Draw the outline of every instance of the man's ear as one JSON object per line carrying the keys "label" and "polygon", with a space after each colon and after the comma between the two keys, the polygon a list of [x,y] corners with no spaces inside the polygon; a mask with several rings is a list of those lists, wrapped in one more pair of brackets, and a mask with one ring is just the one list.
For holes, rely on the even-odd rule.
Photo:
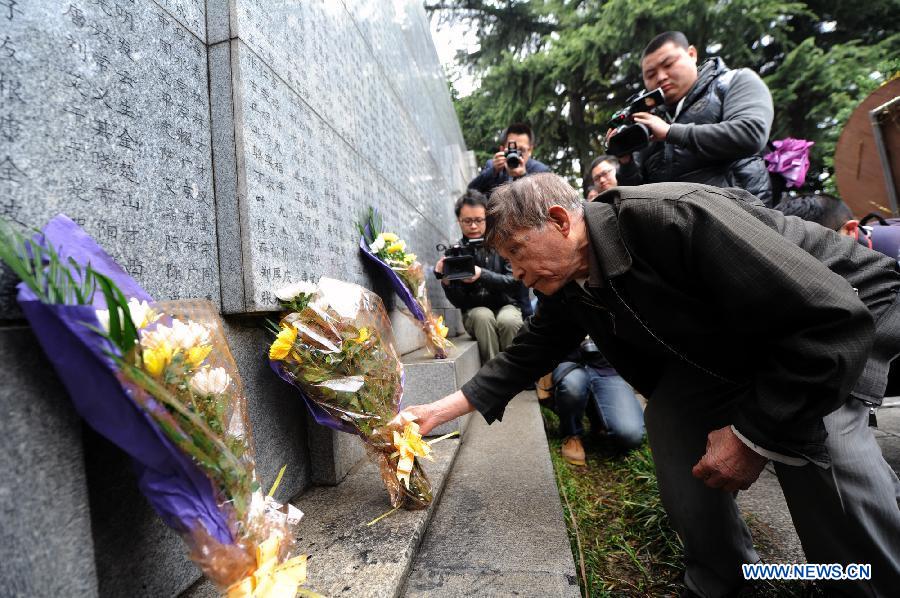
{"label": "man's ear", "polygon": [[696,47],[692,45],[688,45],[687,52],[694,62],[696,63],[698,58],[698,53]]}
{"label": "man's ear", "polygon": [[569,214],[566,209],[558,205],[553,205],[548,210],[549,223],[554,226],[565,236],[567,236],[571,230],[571,219]]}

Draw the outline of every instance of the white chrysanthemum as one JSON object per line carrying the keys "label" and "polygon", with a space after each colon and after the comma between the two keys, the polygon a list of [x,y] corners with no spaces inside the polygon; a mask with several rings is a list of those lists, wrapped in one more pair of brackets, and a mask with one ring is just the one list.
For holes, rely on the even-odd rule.
{"label": "white chrysanthemum", "polygon": [[[145,327],[159,318],[159,314],[145,301],[139,301],[133,297],[128,300],[129,315],[136,328],[140,329]],[[109,310],[96,310],[96,316],[103,330],[109,332]],[[120,307],[119,314],[120,319],[124,316]]]}
{"label": "white chrysanthemum", "polygon": [[190,383],[191,388],[197,393],[201,395],[216,395],[224,393],[233,380],[225,369],[221,368],[205,368],[199,371],[191,378]]}
{"label": "white chrysanthemum", "polygon": [[384,237],[380,233],[373,243],[369,245],[370,250],[374,253],[378,253],[380,251],[385,247],[386,243]]}
{"label": "white chrysanthemum", "polygon": [[206,326],[192,321],[184,322],[177,319],[173,319],[171,328],[162,324],[142,335],[141,343],[144,348],[151,348],[162,344],[166,344],[174,349],[188,350],[195,347],[210,344],[210,332]]}
{"label": "white chrysanthemum", "polygon": [[279,289],[274,293],[279,300],[286,302],[291,301],[301,294],[311,295],[315,293],[318,289],[316,284],[309,282],[302,281],[285,286]]}

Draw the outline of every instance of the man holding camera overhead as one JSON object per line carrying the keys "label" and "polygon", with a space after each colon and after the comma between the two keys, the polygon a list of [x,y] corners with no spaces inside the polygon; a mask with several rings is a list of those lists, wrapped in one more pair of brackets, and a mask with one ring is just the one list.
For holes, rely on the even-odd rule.
{"label": "man holding camera overhead", "polygon": [[448,299],[453,305],[463,311],[465,329],[477,342],[482,363],[487,362],[511,344],[523,323],[523,315],[532,315],[527,290],[522,283],[513,277],[509,263],[494,250],[485,248],[482,243],[486,230],[486,198],[477,191],[470,189],[456,202],[456,215],[463,235],[458,245],[447,249],[445,256],[438,261],[435,267],[435,276],[442,281],[443,288]]}
{"label": "man holding camera overhead", "polygon": [[500,137],[502,144],[499,151],[486,164],[482,172],[469,183],[468,188],[476,190],[487,196],[498,186],[509,181],[531,174],[550,171],[546,165],[531,157],[534,146],[534,137],[532,129],[524,123],[513,123],[507,128]]}
{"label": "man holding camera overhead", "polygon": [[749,69],[729,70],[720,58],[710,58],[698,69],[696,48],[690,44],[683,33],[675,31],[658,35],[645,48],[641,62],[643,81],[649,93],[661,90],[665,104],[657,107],[653,98],[636,104],[636,113],[625,115],[619,112],[607,137],[609,152],[618,156],[621,164],[617,179],[622,186],[661,182],[694,182],[720,187],[739,187],[752,193],[769,206],[772,200],[772,189],[762,152],[768,140],[773,120],[773,105],[770,92],[758,75]]}

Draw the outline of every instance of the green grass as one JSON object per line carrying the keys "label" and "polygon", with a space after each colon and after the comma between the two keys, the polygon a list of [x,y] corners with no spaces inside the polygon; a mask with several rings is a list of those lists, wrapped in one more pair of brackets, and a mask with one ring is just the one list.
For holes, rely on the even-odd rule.
{"label": "green grass", "polygon": [[[553,462],[582,595],[594,597],[617,597],[676,596],[683,590],[683,549],[680,539],[670,526],[659,496],[652,457],[647,444],[625,456],[611,454],[589,435],[585,439],[587,467],[569,465],[560,455],[561,437],[557,434],[558,420],[550,410],[542,408]],[[822,596],[812,584],[793,582],[768,582],[748,595],[761,597]],[[749,518],[748,522],[763,556],[769,537],[757,522]]]}

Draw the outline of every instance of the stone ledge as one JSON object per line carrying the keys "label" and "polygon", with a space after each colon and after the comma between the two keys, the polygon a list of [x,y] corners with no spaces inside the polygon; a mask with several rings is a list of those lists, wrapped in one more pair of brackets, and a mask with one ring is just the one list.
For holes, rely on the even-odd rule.
{"label": "stone ledge", "polygon": [[[443,490],[460,445],[458,439],[449,439],[435,445],[435,461],[424,461],[424,467],[432,483],[434,500],[428,509],[417,511],[402,510],[392,514],[371,526],[366,524],[390,509],[389,499],[376,466],[368,460],[361,462],[339,486],[313,488],[292,502],[306,514],[297,529],[295,554],[309,554],[309,575],[306,587],[326,596],[381,597],[398,595],[419,545]],[[203,580],[181,596],[193,598],[216,597],[215,588],[207,580]]]}
{"label": "stone ledge", "polygon": [[[451,340],[454,344],[447,359],[436,360],[424,350],[417,351],[402,357],[405,373],[405,384],[403,400],[401,406],[406,407],[425,404],[439,399],[457,390],[477,372],[480,366],[477,344],[467,337],[457,337]],[[468,417],[462,417],[435,428],[430,434],[435,436],[457,431],[462,432]]]}
{"label": "stone ledge", "polygon": [[533,391],[521,395],[510,403],[503,420],[488,426],[480,416],[475,416],[470,423],[449,483],[412,566],[402,596],[555,596],[578,597],[580,593],[547,442],[537,401]]}

